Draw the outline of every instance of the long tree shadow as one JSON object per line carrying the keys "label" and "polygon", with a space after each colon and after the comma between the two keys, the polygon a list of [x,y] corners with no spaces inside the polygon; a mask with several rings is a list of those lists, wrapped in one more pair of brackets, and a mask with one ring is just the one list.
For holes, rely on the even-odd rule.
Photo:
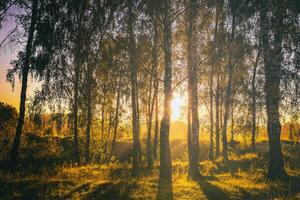
{"label": "long tree shadow", "polygon": [[289,176],[284,180],[277,180],[277,183],[273,181],[269,182],[269,193],[268,191],[269,198],[274,198],[281,197],[293,199],[294,199],[297,195],[296,200],[298,196],[297,196],[300,192],[300,178],[295,176]]}
{"label": "long tree shadow", "polygon": [[201,177],[199,181],[198,180],[198,184],[200,188],[200,190],[202,190],[204,194],[207,198],[208,199],[214,200],[217,199],[227,200],[231,199],[229,198],[227,193],[218,187],[208,182],[208,178],[206,177]]}
{"label": "long tree shadow", "polygon": [[295,176],[290,176],[288,181],[288,185],[287,183],[289,190],[289,191],[291,194],[295,194],[300,192],[300,178]]}
{"label": "long tree shadow", "polygon": [[87,189],[87,191],[82,193],[80,199],[85,200],[101,199],[105,200],[118,199],[123,200],[129,199],[129,194],[132,189],[132,188],[136,187],[136,183],[132,182],[125,182],[121,181],[113,182],[107,181],[109,182],[95,183],[91,184]]}

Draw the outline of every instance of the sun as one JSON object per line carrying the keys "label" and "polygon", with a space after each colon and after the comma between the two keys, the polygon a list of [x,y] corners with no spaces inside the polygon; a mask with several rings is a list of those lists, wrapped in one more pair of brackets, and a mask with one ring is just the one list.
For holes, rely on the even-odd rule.
{"label": "sun", "polygon": [[184,96],[177,93],[175,93],[171,102],[171,107],[172,111],[171,120],[174,121],[180,121],[184,120],[184,118],[183,116],[185,115],[184,111],[187,104],[187,100]]}

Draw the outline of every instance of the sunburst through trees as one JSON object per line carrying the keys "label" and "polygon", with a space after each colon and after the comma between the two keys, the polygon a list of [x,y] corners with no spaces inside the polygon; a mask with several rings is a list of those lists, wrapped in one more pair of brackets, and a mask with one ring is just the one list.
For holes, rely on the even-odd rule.
{"label": "sunburst through trees", "polygon": [[[300,150],[300,5],[298,0],[163,0],[2,0],[0,4],[0,51],[1,67],[0,86],[0,191],[2,199],[224,199],[298,199],[300,192],[299,154]],[[10,82],[19,96],[17,105],[10,105],[12,96],[5,81]],[[35,91],[29,90],[31,85],[37,86]]]}

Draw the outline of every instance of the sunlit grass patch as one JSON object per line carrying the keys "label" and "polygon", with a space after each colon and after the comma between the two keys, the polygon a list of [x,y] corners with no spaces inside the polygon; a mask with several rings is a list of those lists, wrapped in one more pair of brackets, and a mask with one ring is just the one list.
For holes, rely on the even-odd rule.
{"label": "sunlit grass patch", "polygon": [[68,179],[76,181],[80,180],[82,181],[87,180],[91,180],[103,178],[106,178],[108,173],[107,170],[101,170],[98,165],[90,165],[86,166],[78,167],[74,166],[68,167],[63,167],[59,170],[58,171],[57,176],[61,177],[65,179]]}
{"label": "sunlit grass patch", "polygon": [[159,173],[153,173],[147,176],[143,176],[136,180],[136,186],[132,191],[130,194],[131,199],[139,200],[146,199],[156,199],[157,190],[158,174]]}
{"label": "sunlit grass patch", "polygon": [[202,162],[201,161],[200,166],[201,174],[204,176],[211,176],[215,173],[213,172],[216,172],[218,167],[216,163],[216,162],[211,161],[207,160]]}
{"label": "sunlit grass patch", "polygon": [[254,173],[244,172],[239,171],[233,175],[229,173],[224,174],[216,176],[217,180],[213,182],[219,186],[219,187],[223,188],[229,192],[235,193],[239,193],[245,191],[251,195],[256,195],[267,189],[267,185],[266,184],[262,179],[263,178],[261,174]]}
{"label": "sunlit grass patch", "polygon": [[201,189],[200,191],[198,183],[190,180],[188,180],[186,173],[185,175],[175,174],[173,177],[173,191],[174,199],[184,199],[189,200],[198,199],[202,199],[206,197],[204,195]]}
{"label": "sunlit grass patch", "polygon": [[[40,169],[38,173],[27,171],[12,174],[4,171],[0,172],[0,188],[1,198],[8,199],[92,199],[130,199],[139,200],[156,199],[158,189],[159,169],[159,161],[154,163],[153,168],[149,169],[143,166],[138,177],[131,176],[132,167],[131,163],[120,163],[116,162],[109,165],[104,164],[100,164],[81,165],[81,166],[65,164],[56,166],[55,169],[44,168]],[[300,183],[296,181],[300,178],[300,173],[297,163],[299,158],[292,159],[285,154],[286,167],[287,173],[294,179],[283,181],[278,181],[268,182],[265,178],[267,170],[266,154],[261,152],[244,152],[238,151],[231,151],[229,155],[229,161],[225,161],[220,157],[212,161],[202,159],[199,164],[200,172],[202,176],[199,181],[192,181],[188,179],[188,161],[178,159],[173,162],[173,195],[174,200],[215,199],[255,199],[259,200],[264,199],[299,199]],[[284,151],[292,151],[290,144],[283,145]],[[267,143],[263,143],[258,145],[267,145]]]}

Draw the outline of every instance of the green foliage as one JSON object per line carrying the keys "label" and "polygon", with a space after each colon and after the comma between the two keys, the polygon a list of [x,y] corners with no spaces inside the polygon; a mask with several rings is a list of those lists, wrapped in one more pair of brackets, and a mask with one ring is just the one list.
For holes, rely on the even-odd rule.
{"label": "green foliage", "polygon": [[6,154],[8,152],[4,150],[7,149],[12,140],[16,125],[17,121],[18,114],[16,110],[13,106],[0,102],[0,156],[1,158],[2,154]]}
{"label": "green foliage", "polygon": [[3,132],[12,127],[14,127],[17,120],[18,114],[16,110],[13,106],[6,104],[2,102],[0,102],[0,131]]}

